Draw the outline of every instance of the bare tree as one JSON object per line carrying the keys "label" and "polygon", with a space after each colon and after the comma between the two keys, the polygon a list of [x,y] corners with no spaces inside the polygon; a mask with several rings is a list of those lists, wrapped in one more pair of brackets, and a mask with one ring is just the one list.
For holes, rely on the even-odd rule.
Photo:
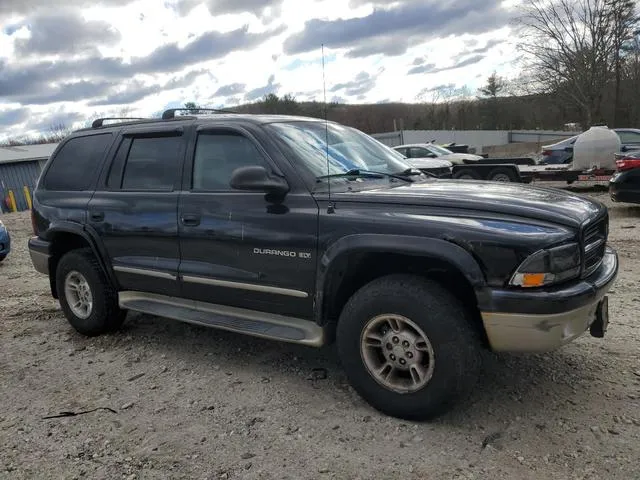
{"label": "bare tree", "polygon": [[519,47],[529,57],[530,65],[537,74],[536,79],[543,91],[557,93],[580,109],[586,128],[596,121],[600,121],[603,95],[609,81],[610,63],[615,47],[612,18],[608,11],[608,0],[528,0],[519,24],[523,27],[523,38]]}
{"label": "bare tree", "polygon": [[624,54],[628,49],[630,44],[634,39],[634,35],[637,31],[640,20],[637,14],[635,1],[631,0],[607,0],[606,5],[612,22],[613,44],[614,42],[613,58],[615,77],[613,126],[619,126],[620,121],[622,72],[622,65]]}

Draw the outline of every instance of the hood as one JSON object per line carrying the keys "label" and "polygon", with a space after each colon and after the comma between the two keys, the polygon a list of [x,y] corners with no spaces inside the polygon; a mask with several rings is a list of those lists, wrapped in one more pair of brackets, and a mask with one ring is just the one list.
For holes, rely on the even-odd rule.
{"label": "hood", "polygon": [[484,159],[483,157],[476,155],[472,154],[460,153],[450,153],[452,154],[443,155],[438,158],[446,160],[452,163],[457,164],[461,164],[465,160],[470,160],[475,161]]}
{"label": "hood", "polygon": [[437,168],[448,168],[452,167],[452,163],[447,160],[443,159],[444,157],[438,158],[409,158],[405,159],[405,162],[416,168],[420,169]]}
{"label": "hood", "polygon": [[606,208],[603,204],[562,190],[509,183],[479,181],[433,180],[425,183],[415,183],[388,189],[366,190],[351,193],[337,194],[335,199],[381,203],[388,203],[474,210],[531,218],[571,227],[578,228],[586,221],[604,212]]}

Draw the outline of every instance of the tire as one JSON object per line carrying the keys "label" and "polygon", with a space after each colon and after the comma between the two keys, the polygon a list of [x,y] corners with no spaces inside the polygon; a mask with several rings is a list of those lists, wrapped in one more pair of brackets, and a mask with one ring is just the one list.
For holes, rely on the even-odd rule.
{"label": "tire", "polygon": [[[373,281],[356,292],[347,303],[340,316],[336,332],[337,349],[346,374],[352,386],[365,401],[378,411],[394,417],[410,420],[426,420],[444,413],[471,390],[477,379],[481,363],[481,341],[478,332],[473,328],[469,314],[450,292],[435,282],[414,275],[390,275]],[[384,385],[370,373],[366,358],[372,358],[380,363],[389,363],[389,357],[383,357],[382,351],[389,346],[387,340],[394,338],[385,336],[381,343],[381,348],[361,348],[361,338],[375,319],[387,315],[395,315],[410,322],[421,329],[428,341],[423,343],[421,356],[426,359],[429,344],[435,361],[423,367],[424,379],[430,378],[423,386],[394,389]],[[414,348],[415,343],[410,344],[409,350],[418,353]],[[405,362],[409,361],[409,353],[405,353]],[[399,343],[391,347],[397,348],[402,342],[401,338]],[[402,362],[397,355],[395,361]],[[404,376],[409,373],[401,371]]]}
{"label": "tire", "polygon": [[[76,331],[86,336],[94,336],[115,331],[124,323],[126,312],[118,307],[117,292],[111,285],[93,253],[89,248],[68,252],[60,259],[56,271],[56,286],[59,293],[59,301],[66,318]],[[83,297],[91,302],[79,300],[79,290],[85,292]],[[84,307],[74,307],[71,303],[82,304]],[[75,284],[77,288],[66,288],[71,284]]]}
{"label": "tire", "polygon": [[516,182],[517,179],[512,170],[507,168],[499,167],[490,171],[487,177],[487,180],[491,181],[507,183]]}
{"label": "tire", "polygon": [[6,259],[7,255],[0,255],[0,262],[4,261]]}
{"label": "tire", "polygon": [[480,180],[481,178],[480,174],[476,171],[472,169],[467,168],[463,168],[456,171],[453,175],[453,179],[476,180]]}

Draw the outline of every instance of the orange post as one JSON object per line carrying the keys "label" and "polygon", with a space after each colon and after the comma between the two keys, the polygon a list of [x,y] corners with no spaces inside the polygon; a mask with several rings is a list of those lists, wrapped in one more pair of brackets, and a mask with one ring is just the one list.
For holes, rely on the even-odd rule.
{"label": "orange post", "polygon": [[28,187],[27,185],[23,186],[23,190],[25,199],[26,200],[28,209],[31,210],[32,208],[32,201],[30,191]]}
{"label": "orange post", "polygon": [[9,190],[8,194],[9,196],[9,201],[10,205],[9,205],[12,212],[16,212],[17,210],[17,206],[15,198],[15,196],[12,190]]}

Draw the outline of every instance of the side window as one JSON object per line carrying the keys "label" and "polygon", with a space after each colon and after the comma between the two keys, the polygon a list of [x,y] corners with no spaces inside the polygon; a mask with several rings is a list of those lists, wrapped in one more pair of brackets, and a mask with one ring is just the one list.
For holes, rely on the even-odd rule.
{"label": "side window", "polygon": [[[120,185],[123,190],[140,190],[173,191],[175,179],[179,177],[180,154],[183,140],[181,136],[168,136],[155,136],[133,137],[130,142]],[[120,157],[123,148],[127,148],[126,140],[121,145],[114,161],[115,173],[111,171],[108,180],[110,188],[117,187],[114,182],[118,181],[110,176],[112,172],[117,179],[117,162]]]}
{"label": "side window", "polygon": [[231,132],[203,132],[198,135],[193,165],[192,190],[219,191],[231,191],[230,181],[233,171],[240,167],[260,165],[268,168],[267,162],[254,144],[247,138],[242,135]]}
{"label": "side window", "polygon": [[416,147],[412,147],[410,150],[410,157],[413,158],[421,158],[428,157],[430,153],[430,152],[423,148]]}
{"label": "side window", "polygon": [[72,138],[65,143],[57,153],[47,171],[43,180],[43,187],[48,190],[67,191],[81,191],[86,190],[91,186],[103,156],[112,139],[111,132],[106,134],[92,135]]}
{"label": "side window", "polygon": [[395,150],[406,157],[408,156],[408,153],[406,148],[396,148]]}

